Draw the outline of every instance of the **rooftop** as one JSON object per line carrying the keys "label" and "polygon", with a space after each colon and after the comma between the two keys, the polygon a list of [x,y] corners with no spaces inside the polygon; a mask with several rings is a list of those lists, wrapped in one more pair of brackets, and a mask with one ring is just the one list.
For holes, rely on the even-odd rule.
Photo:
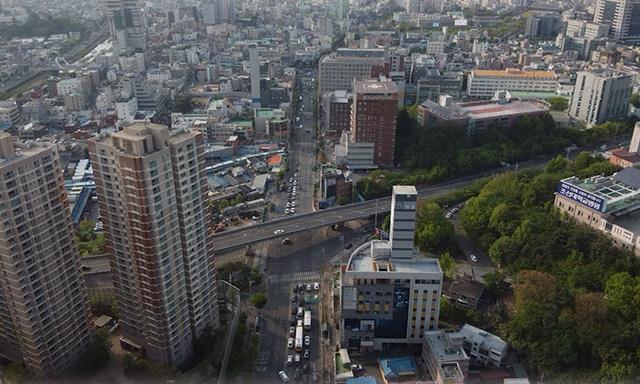
{"label": "rooftop", "polygon": [[640,163],[640,155],[636,152],[630,152],[625,148],[621,148],[611,151],[611,156],[614,156],[622,159],[634,164],[639,163]]}
{"label": "rooftop", "polygon": [[443,330],[435,330],[433,331],[427,331],[424,335],[426,344],[427,342],[431,350],[439,362],[456,362],[461,360],[470,359],[462,347],[462,338],[456,335],[458,333],[448,333]]}
{"label": "rooftop", "polygon": [[417,191],[415,187],[416,186],[411,186],[395,185],[397,186],[393,186],[393,194],[410,195],[417,195]]}
{"label": "rooftop", "polygon": [[397,94],[398,90],[394,82],[389,80],[388,81],[368,80],[354,80],[353,89],[354,93],[363,94],[378,94],[382,95]]}
{"label": "rooftop", "polygon": [[544,103],[536,100],[530,100],[526,101],[522,100],[512,100],[502,103],[492,101],[463,103],[459,104],[462,112],[466,114],[470,118],[476,120],[487,119],[497,117],[504,117],[510,115],[516,115],[534,113],[543,113],[549,110],[548,106]]}
{"label": "rooftop", "polygon": [[378,361],[385,378],[398,378],[403,377],[414,376],[418,374],[417,366],[415,360],[412,356],[404,356],[406,357],[387,358],[383,358]]}
{"label": "rooftop", "polygon": [[494,351],[500,354],[508,348],[507,343],[499,337],[469,324],[465,324],[461,330],[457,333],[465,339],[471,341],[476,342],[486,348]]}
{"label": "rooftop", "polygon": [[599,175],[584,179],[580,179],[573,177],[561,180],[561,182],[580,189],[602,199],[606,202],[605,211],[610,212],[621,210],[640,204],[640,169],[634,167],[630,167],[622,170],[611,176],[605,176]]}
{"label": "rooftop", "polygon": [[371,272],[393,274],[406,274],[429,273],[442,275],[442,272],[437,259],[422,257],[418,249],[414,249],[414,258],[410,260],[403,260],[391,259],[391,242],[386,240],[372,240],[355,249],[350,258],[347,267],[347,272]]}
{"label": "rooftop", "polygon": [[515,68],[508,68],[504,70],[486,70],[476,69],[472,71],[472,76],[477,77],[497,77],[520,78],[547,79],[556,79],[557,77],[555,73],[551,71],[523,71],[519,69]]}

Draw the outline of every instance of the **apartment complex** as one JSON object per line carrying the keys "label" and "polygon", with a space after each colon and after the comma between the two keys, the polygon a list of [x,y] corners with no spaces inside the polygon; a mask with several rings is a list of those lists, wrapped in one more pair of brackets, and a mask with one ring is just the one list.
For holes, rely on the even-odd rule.
{"label": "apartment complex", "polygon": [[80,276],[80,257],[75,244],[75,237],[63,181],[57,147],[42,144],[20,145],[14,144],[12,136],[6,133],[0,133],[0,213],[2,217],[0,224],[0,357],[13,361],[23,361],[30,372],[45,376],[58,374],[73,365],[93,341],[88,304],[84,282]]}
{"label": "apartment complex", "polygon": [[146,23],[143,12],[143,3],[139,0],[105,0],[105,3],[110,32],[114,42],[114,47],[121,50],[129,48],[145,50],[146,46],[146,39],[145,35],[146,27]]}
{"label": "apartment complex", "polygon": [[373,143],[373,163],[378,166],[389,167],[394,167],[396,124],[398,105],[398,91],[394,82],[390,80],[353,80],[353,101],[351,111],[351,131],[353,135],[352,139],[356,142],[362,142]]}
{"label": "apartment complex", "polygon": [[595,7],[594,18],[594,23],[610,25],[610,36],[616,39],[630,41],[640,41],[640,24],[638,20],[640,17],[640,1],[636,0],[598,0]]}
{"label": "apartment complex", "polygon": [[413,244],[417,198],[417,192],[414,186],[394,186],[391,211],[391,228],[389,240],[374,240],[359,247],[351,255],[347,264],[342,267],[340,285],[340,319],[341,344],[349,349],[364,352],[384,349],[393,344],[421,344],[425,331],[436,330],[438,325],[441,291],[443,274],[437,259],[423,257]]}
{"label": "apartment complex", "polygon": [[623,119],[627,114],[629,106],[629,101],[633,88],[633,75],[623,74],[611,71],[601,71],[599,72],[585,71],[578,72],[569,110],[570,116],[589,125],[600,124],[610,120]]}
{"label": "apartment complex", "polygon": [[383,67],[385,63],[385,51],[382,49],[357,49],[339,48],[336,52],[321,59],[319,63],[319,80],[320,90],[322,94],[336,90],[342,90],[351,91],[354,79],[360,80],[370,78],[372,67]]}
{"label": "apartment complex", "polygon": [[113,282],[116,292],[121,319],[122,336],[121,343],[125,349],[138,352],[159,363],[180,365],[193,354],[193,340],[198,337],[208,328],[218,327],[217,301],[213,249],[206,198],[207,192],[204,152],[204,140],[201,133],[182,129],[170,131],[164,126],[139,122],[111,135],[101,135],[88,142],[102,218],[105,228],[107,249],[110,255]]}
{"label": "apartment complex", "polygon": [[578,222],[600,231],[610,236],[614,244],[621,248],[629,250],[640,256],[640,206],[640,169],[630,167],[622,170],[611,176],[596,176],[584,179],[572,177],[561,180],[558,184],[554,201],[554,205],[568,217]]}
{"label": "apartment complex", "polygon": [[495,92],[504,90],[511,91],[544,92],[555,92],[557,87],[557,75],[551,71],[541,71],[537,70],[525,71],[515,68],[508,68],[504,70],[482,70],[476,69],[471,71],[468,78],[467,87],[467,95],[472,98],[490,98],[494,96]]}

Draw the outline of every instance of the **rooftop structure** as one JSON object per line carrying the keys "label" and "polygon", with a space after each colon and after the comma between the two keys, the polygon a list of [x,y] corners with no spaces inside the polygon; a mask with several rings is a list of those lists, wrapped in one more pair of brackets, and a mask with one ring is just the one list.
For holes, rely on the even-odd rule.
{"label": "rooftop structure", "polygon": [[429,371],[432,380],[437,384],[463,384],[467,374],[470,359],[463,348],[463,338],[458,335],[457,332],[449,332],[441,330],[425,332],[422,354],[423,360]]}
{"label": "rooftop structure", "polygon": [[418,109],[418,121],[423,127],[434,126],[445,123],[464,126],[470,131],[486,128],[491,125],[504,126],[513,126],[522,116],[540,116],[549,112],[549,103],[537,100],[522,100],[514,98],[506,98],[504,94],[500,95],[498,100],[467,102],[454,102],[449,96],[441,96],[438,103],[428,100],[422,103]]}
{"label": "rooftop structure", "polygon": [[465,324],[458,332],[458,336],[463,337],[463,347],[472,360],[482,364],[496,367],[500,367],[504,358],[506,357],[508,348],[507,343],[499,337],[469,324]]}
{"label": "rooftop structure", "polygon": [[554,91],[557,87],[557,76],[554,72],[548,71],[525,71],[515,68],[508,68],[502,71],[496,70],[482,70],[478,69],[472,70],[469,76],[467,86],[467,93],[469,97],[476,98],[489,98],[493,96],[496,91],[506,90],[509,91]]}

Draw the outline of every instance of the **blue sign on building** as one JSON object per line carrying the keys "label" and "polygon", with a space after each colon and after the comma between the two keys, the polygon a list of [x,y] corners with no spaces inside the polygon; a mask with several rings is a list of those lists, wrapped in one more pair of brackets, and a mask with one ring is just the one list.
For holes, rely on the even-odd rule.
{"label": "blue sign on building", "polygon": [[571,199],[587,207],[601,212],[605,212],[606,208],[606,201],[603,199],[584,190],[561,181],[558,184],[557,189],[557,193],[561,195]]}

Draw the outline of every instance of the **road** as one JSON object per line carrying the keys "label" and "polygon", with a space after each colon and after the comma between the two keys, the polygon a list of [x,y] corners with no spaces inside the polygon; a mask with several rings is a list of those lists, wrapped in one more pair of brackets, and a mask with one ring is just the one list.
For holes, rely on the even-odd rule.
{"label": "road", "polygon": [[[292,245],[283,245],[278,241],[272,241],[269,246],[266,264],[267,270],[266,277],[268,301],[262,312],[264,321],[261,333],[261,342],[257,360],[258,364],[254,377],[256,382],[265,383],[281,383],[277,373],[284,369],[293,380],[296,366],[287,367],[285,363],[286,355],[296,353],[287,348],[291,315],[291,298],[293,284],[320,282],[320,271],[325,263],[337,254],[344,251],[343,245],[351,242],[358,243],[367,240],[361,232],[349,229],[343,230],[344,240],[334,231],[326,229],[317,229],[292,236]],[[311,336],[311,369],[308,375],[304,376],[302,382],[310,382],[311,371],[322,375],[322,363],[320,355],[320,337],[319,304],[311,304],[312,318],[312,330],[304,333]]]}
{"label": "road", "polygon": [[[267,222],[251,226],[219,233],[214,236],[214,248],[216,252],[220,252],[257,243],[274,238],[284,237],[301,232],[320,227],[329,226],[333,224],[363,218],[379,213],[390,211],[391,197],[386,197],[379,199],[373,200],[296,215],[280,218]],[[422,198],[442,195],[467,186],[491,174],[483,173],[450,181],[432,186],[421,187],[417,190]]]}

